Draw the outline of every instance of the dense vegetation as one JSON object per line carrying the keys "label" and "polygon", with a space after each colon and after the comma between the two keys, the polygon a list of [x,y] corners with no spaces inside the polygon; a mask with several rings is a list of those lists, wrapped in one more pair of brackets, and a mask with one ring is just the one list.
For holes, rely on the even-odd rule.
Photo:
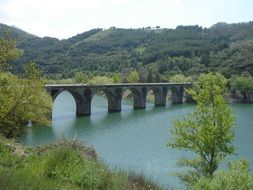
{"label": "dense vegetation", "polygon": [[23,50],[23,57],[17,61],[13,62],[13,68],[16,73],[20,72],[23,64],[29,60],[37,63],[43,70],[45,74],[56,79],[69,78],[74,77],[75,72],[82,71],[89,77],[92,75],[110,75],[117,72],[123,76],[136,69],[140,75],[139,82],[148,82],[167,81],[172,75],[180,73],[187,76],[192,75],[192,76],[211,71],[219,71],[228,78],[234,75],[239,75],[247,73],[253,75],[253,22],[247,23],[232,24],[220,23],[216,24],[209,28],[204,28],[197,26],[179,26],[175,29],[146,28],[136,29],[121,29],[113,27],[107,30],[95,29],[64,40],[60,40],[48,37],[40,38],[29,34],[19,29],[0,24],[0,36],[5,30],[9,31],[18,42],[18,47]]}

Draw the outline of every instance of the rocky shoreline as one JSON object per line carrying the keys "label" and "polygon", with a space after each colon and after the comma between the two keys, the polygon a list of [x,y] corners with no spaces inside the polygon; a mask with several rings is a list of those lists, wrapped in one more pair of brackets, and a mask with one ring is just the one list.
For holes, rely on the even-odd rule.
{"label": "rocky shoreline", "polygon": [[[230,103],[239,103],[252,104],[253,102],[253,92],[244,93],[244,94],[238,91],[234,92],[235,91],[231,92],[233,91],[229,92],[228,96],[227,97],[227,101]],[[190,96],[186,94],[184,97],[184,102],[189,103],[195,103],[195,100]]]}
{"label": "rocky shoreline", "polygon": [[233,91],[235,92],[230,92],[228,96],[228,102],[231,103],[253,103],[253,92],[242,93],[238,91]]}

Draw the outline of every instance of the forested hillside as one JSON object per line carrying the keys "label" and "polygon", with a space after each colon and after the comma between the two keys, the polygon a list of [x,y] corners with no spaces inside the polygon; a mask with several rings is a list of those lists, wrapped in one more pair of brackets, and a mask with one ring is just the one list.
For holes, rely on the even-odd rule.
{"label": "forested hillside", "polygon": [[204,28],[197,26],[179,26],[175,29],[162,29],[158,27],[154,28],[128,29],[111,28],[106,30],[100,29],[94,29],[75,36],[68,39],[60,40],[48,37],[41,38],[27,33],[19,29],[0,24],[0,35],[5,35],[6,32],[16,39],[18,48],[23,49],[23,56],[19,60],[12,63],[14,72],[19,73],[22,67],[22,64],[28,61],[34,61],[40,66],[45,74],[53,77],[64,78],[73,77],[75,72],[80,71],[103,75],[118,72],[124,73],[133,70],[137,70],[140,74],[141,78],[141,82],[162,81],[175,74],[180,73],[188,76],[210,71],[219,71],[227,77],[234,75],[248,74],[253,75],[253,22],[233,24],[218,23],[209,28]]}

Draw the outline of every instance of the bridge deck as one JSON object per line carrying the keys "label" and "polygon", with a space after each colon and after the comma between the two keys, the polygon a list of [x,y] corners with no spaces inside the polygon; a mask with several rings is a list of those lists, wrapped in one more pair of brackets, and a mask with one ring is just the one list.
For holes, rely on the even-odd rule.
{"label": "bridge deck", "polygon": [[47,84],[44,86],[49,87],[115,87],[119,86],[119,87],[136,86],[166,86],[177,85],[190,86],[193,84],[191,83],[124,83],[106,84],[83,84],[79,83],[81,84]]}

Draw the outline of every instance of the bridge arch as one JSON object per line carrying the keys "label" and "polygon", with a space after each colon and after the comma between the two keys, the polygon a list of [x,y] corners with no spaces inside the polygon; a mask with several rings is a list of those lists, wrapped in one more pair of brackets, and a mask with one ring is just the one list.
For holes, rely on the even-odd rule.
{"label": "bridge arch", "polygon": [[134,103],[133,104],[134,109],[144,109],[146,108],[146,104],[147,88],[145,87],[137,87],[131,86],[133,87],[125,88],[130,90],[133,96]]}
{"label": "bridge arch", "polygon": [[[75,103],[74,102],[75,107],[75,109],[74,107],[76,114],[78,111],[79,110],[82,108],[79,108],[80,102],[82,101],[80,96],[78,94],[71,90],[65,89],[61,89],[59,90],[52,90],[51,95],[53,102],[53,108],[55,105],[55,101],[58,97],[59,96],[63,93],[65,92],[69,94]],[[71,105],[70,107],[72,107]],[[53,114],[52,112],[51,114]]]}
{"label": "bridge arch", "polygon": [[112,102],[114,98],[114,96],[113,92],[109,89],[105,88],[100,88],[102,89],[98,89],[96,93],[98,92],[102,92],[106,95],[108,103],[109,106],[109,102]]}
{"label": "bridge arch", "polygon": [[78,94],[75,90],[62,88],[63,89],[55,89],[51,90],[50,94],[52,98],[53,102],[54,102],[54,101],[57,97],[58,95],[65,91],[70,93],[73,97],[75,99],[76,103],[80,102],[82,98],[80,94]]}
{"label": "bridge arch", "polygon": [[107,99],[108,105],[108,112],[120,112],[121,110],[121,104],[123,92],[123,89],[120,87],[111,88],[101,87],[102,88],[98,88],[93,92],[93,96],[97,93],[102,92],[104,93]]}
{"label": "bridge arch", "polygon": [[51,97],[53,101],[53,104],[58,95],[64,91],[66,90],[63,89],[59,90],[57,89],[53,89],[50,93]]}
{"label": "bridge arch", "polygon": [[76,114],[77,116],[81,116],[90,115],[90,105],[92,92],[89,90],[85,90],[76,88],[66,87],[62,87],[64,88],[60,88],[50,89],[52,88],[47,89],[48,92],[51,96],[54,104],[54,101],[57,97],[60,94],[65,91],[69,92],[71,94],[75,101],[76,107]]}
{"label": "bridge arch", "polygon": [[165,106],[166,104],[166,99],[167,89],[166,92],[163,92],[164,90],[164,88],[158,87],[153,86],[155,87],[151,87],[147,90],[150,91],[152,91],[154,96],[154,104],[156,107],[161,106]]}

